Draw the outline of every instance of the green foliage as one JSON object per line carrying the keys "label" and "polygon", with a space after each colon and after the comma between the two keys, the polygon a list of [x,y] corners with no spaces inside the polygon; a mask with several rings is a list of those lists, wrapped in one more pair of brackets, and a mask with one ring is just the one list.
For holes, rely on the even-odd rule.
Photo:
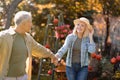
{"label": "green foliage", "polygon": [[[111,15],[116,16],[120,15],[120,7],[119,7],[120,5],[119,0],[31,0],[29,1],[23,1],[25,2],[21,5],[19,5],[17,9],[16,10],[16,11],[23,10],[30,11],[32,13],[33,19],[33,23],[35,26],[39,26],[39,29],[44,28],[46,26],[47,22],[47,15],[50,14],[54,15],[55,18],[58,18],[58,16],[62,11],[63,15],[65,24],[69,24],[71,27],[72,28],[74,27],[73,22],[73,20],[82,16],[84,16],[90,19],[90,20],[92,24],[92,16],[93,14],[99,12],[95,9],[93,9],[98,7],[98,8],[102,7],[103,9],[103,11],[101,10],[98,11],[101,12],[102,14],[102,12],[106,14],[106,13]],[[48,8],[50,7],[45,8],[37,7],[37,5],[41,5],[43,6],[47,4],[48,4],[50,3],[55,6]],[[2,4],[1,2],[2,6],[0,7],[4,6],[3,2]],[[43,26],[41,26],[41,24],[46,24]],[[12,1],[9,0],[5,0],[10,2]],[[6,4],[8,3],[6,2],[5,2]],[[98,5],[101,4],[101,6]],[[40,13],[38,12],[39,10],[40,12]]]}
{"label": "green foliage", "polygon": [[35,35],[33,36],[36,41],[42,44],[43,42],[44,37],[45,33],[45,28],[40,27],[36,26],[36,28],[35,26],[33,32],[35,32]]}
{"label": "green foliage", "polygon": [[50,2],[52,0],[36,0],[37,3],[42,4],[46,4]]}
{"label": "green foliage", "polygon": [[100,0],[100,2],[102,5],[104,14],[106,14],[114,16],[119,16],[120,14],[120,6],[119,8],[120,4],[119,0]]}
{"label": "green foliage", "polygon": [[0,31],[4,30],[1,25],[0,27]]}

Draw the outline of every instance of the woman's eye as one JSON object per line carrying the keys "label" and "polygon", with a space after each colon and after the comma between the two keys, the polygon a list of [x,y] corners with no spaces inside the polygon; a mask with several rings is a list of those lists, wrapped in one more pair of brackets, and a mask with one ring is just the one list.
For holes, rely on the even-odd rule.
{"label": "woman's eye", "polygon": [[86,25],[82,24],[80,25],[83,27]]}
{"label": "woman's eye", "polygon": [[76,25],[79,26],[79,24]]}

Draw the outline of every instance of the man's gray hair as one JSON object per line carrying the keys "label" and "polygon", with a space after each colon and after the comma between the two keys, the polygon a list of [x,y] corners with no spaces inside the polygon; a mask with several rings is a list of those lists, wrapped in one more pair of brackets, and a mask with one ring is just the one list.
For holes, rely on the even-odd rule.
{"label": "man's gray hair", "polygon": [[24,21],[31,19],[32,21],[32,17],[30,12],[24,11],[20,11],[16,13],[14,19],[15,24],[18,25],[22,23]]}

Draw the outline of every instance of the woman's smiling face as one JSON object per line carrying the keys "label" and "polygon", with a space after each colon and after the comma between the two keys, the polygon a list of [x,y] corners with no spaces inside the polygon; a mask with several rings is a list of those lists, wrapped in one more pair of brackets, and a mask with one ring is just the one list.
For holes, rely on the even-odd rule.
{"label": "woman's smiling face", "polygon": [[77,33],[83,33],[85,31],[86,25],[84,22],[82,22],[75,24],[75,25]]}

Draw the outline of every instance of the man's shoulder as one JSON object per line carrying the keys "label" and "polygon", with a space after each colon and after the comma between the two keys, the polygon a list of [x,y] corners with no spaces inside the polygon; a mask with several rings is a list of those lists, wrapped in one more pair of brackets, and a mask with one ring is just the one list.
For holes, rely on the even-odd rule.
{"label": "man's shoulder", "polygon": [[26,33],[28,32],[24,33],[28,36],[31,36],[30,33]]}
{"label": "man's shoulder", "polygon": [[26,38],[30,40],[33,39],[33,35],[32,37],[30,33],[24,33],[26,34]]}
{"label": "man's shoulder", "polygon": [[5,30],[0,31],[0,36],[6,36],[4,35],[9,34],[8,31],[10,30],[7,29]]}

